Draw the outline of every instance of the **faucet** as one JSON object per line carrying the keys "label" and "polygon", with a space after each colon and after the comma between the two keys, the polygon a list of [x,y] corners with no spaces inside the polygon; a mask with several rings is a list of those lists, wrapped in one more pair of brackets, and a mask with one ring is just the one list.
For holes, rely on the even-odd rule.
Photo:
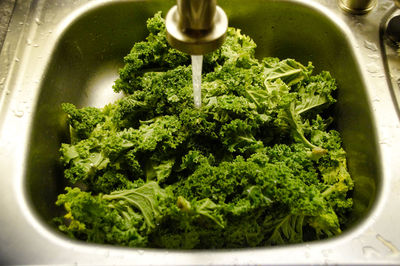
{"label": "faucet", "polygon": [[343,10],[352,14],[358,15],[362,15],[367,13],[371,11],[376,5],[378,0],[338,0],[339,5]]}
{"label": "faucet", "polygon": [[[378,0],[338,0],[338,4],[343,10],[352,14],[358,15],[362,15],[367,13],[373,9],[377,4]],[[397,47],[400,47],[400,15],[397,15],[390,18],[388,22],[385,26],[385,33],[387,37],[391,42],[391,43]],[[393,8],[400,8],[400,0],[393,0],[395,7]]]}
{"label": "faucet", "polygon": [[[360,15],[365,14],[372,10],[376,5],[378,1],[379,0],[338,0],[338,3],[340,7],[344,10],[348,12],[356,15]],[[399,8],[400,8],[400,0],[393,0],[394,4]]]}
{"label": "faucet", "polygon": [[212,51],[220,47],[224,42],[228,25],[228,20],[224,11],[217,5],[216,0],[177,0],[177,5],[174,6],[167,12],[166,19],[167,41],[175,48],[191,55],[203,55]]}

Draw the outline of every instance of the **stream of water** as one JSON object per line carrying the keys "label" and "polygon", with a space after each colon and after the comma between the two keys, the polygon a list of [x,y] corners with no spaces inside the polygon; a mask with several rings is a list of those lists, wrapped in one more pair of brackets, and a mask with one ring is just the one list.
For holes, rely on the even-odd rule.
{"label": "stream of water", "polygon": [[201,55],[193,55],[191,56],[192,64],[192,74],[193,86],[194,104],[196,108],[200,108],[202,103],[201,94],[201,80],[202,68],[203,56]]}

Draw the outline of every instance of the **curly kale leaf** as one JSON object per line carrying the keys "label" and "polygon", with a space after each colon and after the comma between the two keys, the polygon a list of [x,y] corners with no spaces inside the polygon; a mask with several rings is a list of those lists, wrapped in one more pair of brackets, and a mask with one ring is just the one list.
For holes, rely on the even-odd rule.
{"label": "curly kale leaf", "polygon": [[229,27],[226,34],[226,38],[224,44],[218,49],[211,53],[204,55],[204,69],[206,73],[214,71],[216,67],[221,66],[225,64],[234,63],[242,67],[247,67],[252,64],[257,62],[254,57],[256,45],[254,41],[248,36],[242,34],[240,29]]}
{"label": "curly kale leaf", "polygon": [[76,142],[80,140],[88,138],[91,133],[96,126],[98,124],[104,121],[105,117],[99,109],[92,107],[87,107],[80,109],[76,108],[76,106],[70,103],[63,103],[62,106],[63,111],[68,115],[69,124],[71,128],[70,133],[72,142]]}
{"label": "curly kale leaf", "polygon": [[229,152],[234,152],[238,151],[242,153],[249,151],[253,152],[258,149],[264,148],[262,141],[258,140],[254,137],[255,133],[252,127],[242,120],[236,119],[227,124],[224,124],[221,128],[219,135],[222,142],[227,148]]}
{"label": "curly kale leaf", "polygon": [[85,140],[87,141],[82,141],[75,145],[66,144],[62,144],[61,151],[62,154],[61,159],[65,166],[69,166],[65,171],[65,177],[74,183],[80,180],[85,180],[89,179],[94,176],[97,171],[106,168],[110,161],[99,152],[94,152],[93,150],[96,146],[91,140]]}
{"label": "curly kale leaf", "polygon": [[269,238],[267,239],[266,243],[269,244],[297,243],[302,241],[303,237],[304,215],[297,215],[289,214],[283,217],[267,216],[263,223],[264,228],[269,228],[273,229],[271,234]]}
{"label": "curly kale leaf", "polygon": [[[182,122],[175,116],[162,116],[146,121],[142,121],[137,129],[132,128],[126,129],[113,133],[103,128],[101,123],[88,138],[75,144],[63,144],[60,150],[62,155],[61,160],[66,167],[65,172],[65,177],[73,183],[82,182],[91,187],[98,182],[98,178],[109,172],[120,177],[124,174],[125,178],[119,178],[123,184],[127,178],[133,180],[138,178],[142,178],[145,174],[149,175],[148,171],[143,171],[145,164],[140,162],[146,158],[150,162],[151,152],[162,154],[169,151],[177,149],[185,140],[187,136],[186,131],[182,130]],[[166,166],[172,167],[173,162],[165,163],[171,159],[162,160],[158,159],[152,162],[159,162],[157,166],[153,166],[157,174],[157,179],[160,181],[169,175],[169,171]],[[152,176],[148,176],[149,181],[153,179]],[[99,192],[109,192],[100,189]],[[95,185],[98,189],[102,186]]]}
{"label": "curly kale leaf", "polygon": [[288,127],[290,130],[293,138],[303,143],[310,148],[323,153],[324,151],[306,138],[306,133],[310,132],[309,119],[303,119],[303,116],[310,117],[310,113],[314,114],[317,109],[320,112],[325,109],[336,101],[331,94],[336,88],[336,84],[328,72],[324,72],[319,75],[310,78],[303,84],[299,85],[298,91],[296,92],[297,100],[290,102],[284,102],[283,105],[278,113],[278,119],[274,122],[283,128]]}
{"label": "curly kale leaf", "polygon": [[154,228],[156,223],[161,219],[162,214],[162,210],[159,205],[165,200],[167,196],[163,190],[154,182],[149,182],[139,187],[134,189],[115,191],[110,194],[104,195],[100,194],[95,196],[88,192],[81,191],[79,188],[67,188],[67,193],[59,195],[56,205],[64,206],[67,212],[64,218],[68,220],[69,225],[60,224],[60,229],[71,236],[88,240],[100,243],[124,244],[130,246],[145,246],[148,242],[148,233]]}
{"label": "curly kale leaf", "polygon": [[184,197],[178,195],[177,204],[178,208],[182,211],[189,214],[193,217],[200,216],[206,217],[215,223],[218,227],[224,228],[224,223],[222,214],[220,212],[220,207],[208,198],[205,198],[201,200],[192,200],[191,202],[187,201]]}
{"label": "curly kale leaf", "polygon": [[117,191],[115,191],[107,195],[103,195],[101,199],[107,200],[113,202],[111,206],[116,209],[136,208],[140,211],[143,216],[145,222],[149,228],[154,228],[156,222],[159,218],[160,212],[158,209],[158,201],[163,200],[166,196],[166,195],[156,182],[148,182],[140,187],[136,189]]}
{"label": "curly kale leaf", "polygon": [[276,58],[267,58],[263,60],[263,64],[265,67],[264,74],[265,78],[265,82],[272,81],[279,79],[286,83],[288,86],[292,86],[302,81],[303,80],[308,78],[312,71],[313,67],[310,62],[307,67],[304,66],[300,63],[292,59],[280,60]]}
{"label": "curly kale leaf", "polygon": [[101,195],[94,196],[89,192],[82,191],[78,188],[66,188],[67,193],[59,195],[56,204],[62,206],[66,209],[67,213],[64,217],[65,222],[60,220],[59,229],[67,234],[71,237],[97,243],[122,244],[130,246],[147,246],[148,240],[144,228],[146,228],[142,215],[137,211],[131,208],[117,209],[110,205],[108,201],[103,200]]}
{"label": "curly kale leaf", "polygon": [[141,82],[143,78],[143,74],[154,69],[159,70],[166,70],[174,68],[183,64],[189,64],[190,60],[190,56],[172,48],[166,41],[166,32],[164,20],[161,16],[161,11],[152,18],[147,21],[147,29],[150,31],[146,41],[135,43],[129,54],[124,58],[125,66],[119,71],[120,78],[116,80],[113,87],[116,92],[122,91],[128,94],[130,94],[141,87]]}

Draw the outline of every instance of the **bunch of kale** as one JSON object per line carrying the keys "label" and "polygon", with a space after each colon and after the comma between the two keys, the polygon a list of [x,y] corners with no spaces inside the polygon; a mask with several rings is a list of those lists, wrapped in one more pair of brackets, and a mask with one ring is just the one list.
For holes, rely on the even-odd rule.
{"label": "bunch of kale", "polygon": [[225,44],[218,50],[205,56],[202,81],[203,104],[200,109],[194,109],[190,57],[170,47],[166,40],[164,21],[159,13],[146,22],[150,34],[145,41],[136,43],[125,59],[125,65],[113,87],[116,92],[123,91],[127,96],[102,108],[87,107],[79,109],[68,103],[62,105],[69,118],[71,133],[71,144],[61,144],[61,160],[65,167],[65,176],[75,188],[66,187],[66,194],[59,195],[57,204],[65,207],[66,215],[57,219],[60,230],[74,238],[94,242],[140,247],[185,248],[223,248],[260,246],[299,242],[339,235],[352,203],[349,193],[353,187],[353,182],[347,170],[345,152],[341,147],[341,139],[338,132],[328,128],[333,119],[326,115],[335,100],[332,95],[337,85],[328,72],[312,75],[312,65],[305,66],[291,59],[281,61],[275,58],[255,59],[256,43],[236,29],[229,28]]}

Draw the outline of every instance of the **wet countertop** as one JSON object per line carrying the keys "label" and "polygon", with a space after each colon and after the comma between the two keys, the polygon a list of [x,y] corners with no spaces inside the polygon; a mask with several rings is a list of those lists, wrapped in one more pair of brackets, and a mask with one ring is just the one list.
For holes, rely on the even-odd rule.
{"label": "wet countertop", "polygon": [[12,12],[14,8],[15,2],[15,0],[1,0],[0,3],[0,49],[1,51],[6,34],[10,20]]}

